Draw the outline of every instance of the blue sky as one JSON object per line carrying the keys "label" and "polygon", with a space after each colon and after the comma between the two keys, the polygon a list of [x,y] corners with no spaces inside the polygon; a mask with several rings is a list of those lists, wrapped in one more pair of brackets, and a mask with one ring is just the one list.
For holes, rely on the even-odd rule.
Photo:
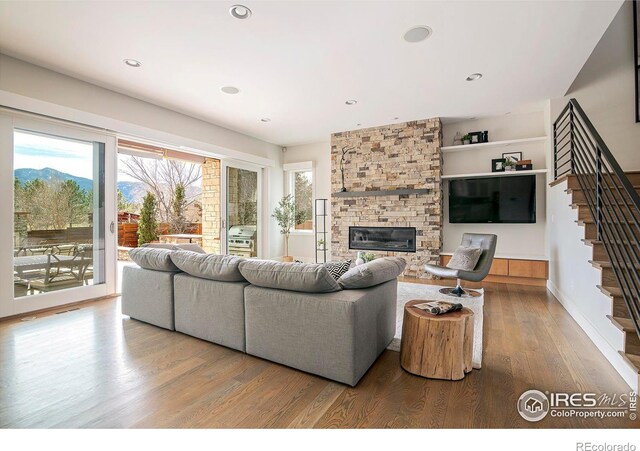
{"label": "blue sky", "polygon": [[38,135],[16,131],[14,135],[14,169],[25,168],[42,169],[47,167],[76,176],[93,179],[93,144],[88,142],[72,141],[54,137]]}

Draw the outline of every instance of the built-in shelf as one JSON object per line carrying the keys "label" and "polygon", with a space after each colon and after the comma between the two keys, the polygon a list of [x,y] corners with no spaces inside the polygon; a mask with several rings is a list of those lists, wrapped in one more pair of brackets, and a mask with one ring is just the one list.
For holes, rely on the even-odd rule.
{"label": "built-in shelf", "polygon": [[332,194],[333,197],[357,197],[380,196],[405,195],[412,194],[427,194],[433,190],[427,189],[398,189],[396,190],[358,191],[353,191],[337,192]]}
{"label": "built-in shelf", "polygon": [[479,178],[484,177],[489,177],[514,176],[532,174],[544,174],[548,172],[548,169],[537,169],[533,170],[513,171],[496,172],[474,173],[464,174],[444,175],[440,178],[445,179],[472,178],[475,177]]}
{"label": "built-in shelf", "polygon": [[450,152],[463,151],[483,148],[498,147],[502,147],[514,145],[545,141],[548,138],[545,136],[540,136],[542,137],[537,137],[520,139],[508,140],[474,144],[441,147],[441,151],[446,152]]}

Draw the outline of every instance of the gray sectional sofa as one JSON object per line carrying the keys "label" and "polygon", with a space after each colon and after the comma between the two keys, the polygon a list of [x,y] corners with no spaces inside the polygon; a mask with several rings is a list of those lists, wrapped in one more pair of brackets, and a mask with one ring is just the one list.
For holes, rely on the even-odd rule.
{"label": "gray sectional sofa", "polygon": [[122,310],[125,315],[166,329],[173,330],[343,383],[354,386],[393,339],[396,325],[397,279],[405,267],[404,259],[387,257],[353,268],[336,280],[323,265],[251,260],[231,256],[206,254],[170,249],[136,248],[129,253],[139,267],[125,267],[123,271]]}

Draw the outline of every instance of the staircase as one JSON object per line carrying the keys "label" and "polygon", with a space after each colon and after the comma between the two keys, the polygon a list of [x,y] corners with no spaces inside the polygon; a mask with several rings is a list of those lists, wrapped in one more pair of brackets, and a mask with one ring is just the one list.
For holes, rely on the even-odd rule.
{"label": "staircase", "polygon": [[623,348],[618,351],[628,365],[640,376],[640,176],[640,171],[623,172],[604,142],[576,100],[571,99],[554,124],[554,181],[551,186],[566,181],[567,191],[571,196],[571,207],[578,212],[577,225],[584,227],[584,244],[592,248],[592,257],[589,263],[600,272],[600,284],[596,287],[611,300],[610,313],[607,317],[624,335]]}

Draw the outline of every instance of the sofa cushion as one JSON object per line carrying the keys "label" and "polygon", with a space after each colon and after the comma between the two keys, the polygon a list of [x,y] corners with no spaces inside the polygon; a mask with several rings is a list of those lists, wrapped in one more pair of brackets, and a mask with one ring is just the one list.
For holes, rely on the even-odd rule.
{"label": "sofa cushion", "polygon": [[446,266],[449,268],[454,269],[468,271],[473,271],[477,264],[477,263],[481,256],[483,249],[475,247],[458,246],[451,259]]}
{"label": "sofa cushion", "polygon": [[212,280],[228,282],[235,282],[246,281],[239,270],[239,265],[244,259],[240,257],[228,255],[202,254],[195,252],[180,250],[171,253],[171,259],[176,266],[183,271],[193,276]]}
{"label": "sofa cushion", "polygon": [[171,250],[158,248],[139,247],[139,248],[130,249],[129,254],[132,260],[142,268],[153,270],[171,272],[177,272],[181,270],[171,261]]}
{"label": "sofa cushion", "polygon": [[351,269],[338,279],[338,283],[345,289],[358,289],[372,287],[396,278],[402,273],[407,263],[401,257],[383,257],[355,267]]}
{"label": "sofa cushion", "polygon": [[206,253],[198,244],[192,243],[172,244],[174,243],[149,243],[142,245],[142,247],[155,248],[159,248],[173,250],[183,250],[195,252],[202,254]]}
{"label": "sofa cushion", "polygon": [[315,264],[308,264],[304,263],[300,264],[284,263],[272,261],[256,260],[246,260],[240,263],[240,271],[247,281],[254,285],[262,287],[301,292],[322,293],[340,291],[341,289],[337,282],[323,265]]}

